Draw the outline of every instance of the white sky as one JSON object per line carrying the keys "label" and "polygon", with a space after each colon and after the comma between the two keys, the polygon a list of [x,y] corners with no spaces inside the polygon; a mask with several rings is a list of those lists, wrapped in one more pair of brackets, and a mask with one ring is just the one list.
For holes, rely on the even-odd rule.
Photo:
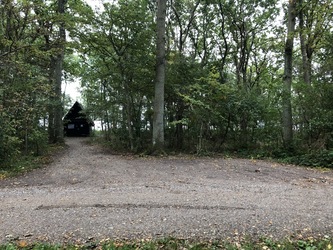
{"label": "white sky", "polygon": [[80,87],[80,83],[79,79],[74,80],[76,81],[63,81],[62,86],[62,91],[66,93],[65,94],[70,96],[73,102],[78,101],[83,101],[81,100]]}

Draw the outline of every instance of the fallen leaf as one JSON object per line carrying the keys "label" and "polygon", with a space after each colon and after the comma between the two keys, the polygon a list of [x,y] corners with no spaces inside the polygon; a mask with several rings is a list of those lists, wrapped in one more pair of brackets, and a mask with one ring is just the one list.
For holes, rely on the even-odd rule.
{"label": "fallen leaf", "polygon": [[26,241],[22,240],[21,240],[17,242],[17,246],[21,248],[24,248],[28,246],[28,243]]}

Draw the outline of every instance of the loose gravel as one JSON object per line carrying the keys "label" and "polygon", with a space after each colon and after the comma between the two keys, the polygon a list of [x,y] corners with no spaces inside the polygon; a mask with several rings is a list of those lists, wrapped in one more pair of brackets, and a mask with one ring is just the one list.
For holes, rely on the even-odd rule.
{"label": "loose gravel", "polygon": [[108,239],[139,239],[171,237],[198,239],[223,239],[243,236],[276,238],[325,235],[333,236],[333,172],[278,164],[273,162],[241,159],[217,158],[198,158],[189,156],[151,157],[143,157],[113,154],[95,145],[87,144],[87,138],[67,138],[68,148],[49,165],[12,179],[0,180],[0,243],[18,240],[60,243]]}

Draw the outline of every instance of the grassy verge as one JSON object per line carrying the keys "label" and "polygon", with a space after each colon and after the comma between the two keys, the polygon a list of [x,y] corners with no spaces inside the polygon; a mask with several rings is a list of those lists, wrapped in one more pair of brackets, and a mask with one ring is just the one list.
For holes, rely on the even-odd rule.
{"label": "grassy verge", "polygon": [[42,162],[47,162],[47,158],[46,157],[42,157],[24,156],[26,157],[21,157],[13,162],[7,165],[1,166],[0,169],[0,179],[4,179],[9,177],[13,177],[21,174],[25,172],[30,171],[41,166]]}
{"label": "grassy verge", "polygon": [[136,250],[140,249],[147,250],[167,249],[192,250],[198,250],[205,249],[210,250],[221,249],[234,250],[238,249],[249,250],[282,250],[280,249],[289,250],[297,249],[302,250],[331,250],[333,245],[332,238],[324,237],[321,239],[314,239],[310,238],[302,240],[292,240],[288,239],[280,241],[274,241],[270,239],[262,239],[257,241],[253,241],[249,239],[235,242],[231,241],[202,241],[198,242],[191,240],[175,239],[171,238],[153,241],[149,240],[131,241],[111,241],[91,242],[84,244],[62,245],[53,245],[37,243],[35,244],[28,244],[23,241],[21,241],[0,246],[0,250],[15,250],[19,249],[34,250],[52,250],[75,249],[90,250],[88,249],[111,250],[115,249],[124,250]]}
{"label": "grassy verge", "polygon": [[0,180],[5,178],[17,176],[24,173],[40,167],[46,164],[49,164],[52,160],[52,155],[54,155],[60,152],[64,149],[64,145],[53,145],[49,147],[48,147],[45,154],[41,156],[36,156],[30,155],[24,156],[20,156],[16,159],[13,159],[11,163],[5,164],[0,165]]}
{"label": "grassy verge", "polygon": [[290,164],[307,167],[316,168],[333,169],[333,150],[326,150],[310,152],[286,152],[282,150],[277,149],[277,150],[272,152],[270,151],[258,150],[248,151],[246,150],[234,152],[228,152],[224,154],[233,158],[247,158],[256,159],[271,160],[282,163],[286,164]]}

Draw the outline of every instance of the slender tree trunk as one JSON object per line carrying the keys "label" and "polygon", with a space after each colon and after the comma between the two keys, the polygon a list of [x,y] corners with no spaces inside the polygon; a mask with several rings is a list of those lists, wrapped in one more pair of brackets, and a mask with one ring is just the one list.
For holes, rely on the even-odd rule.
{"label": "slender tree trunk", "polygon": [[[61,84],[62,86],[62,75],[64,55],[65,43],[66,39],[65,26],[64,21],[61,21],[59,29],[59,48],[60,52],[57,56],[55,66],[55,99],[56,97],[55,104],[54,124],[55,132],[55,142],[63,142],[63,125],[62,118],[63,114],[62,93]],[[68,0],[58,0],[58,14],[62,16],[65,12],[65,6]]]}
{"label": "slender tree trunk", "polygon": [[181,122],[179,121],[182,121],[184,117],[184,113],[185,107],[183,100],[179,98],[176,99],[178,99],[177,102],[176,119],[177,123],[176,126],[176,147],[178,150],[182,150],[183,149],[184,139],[184,132],[183,125],[185,125]]}
{"label": "slender tree trunk", "polygon": [[56,58],[55,79],[55,85],[54,90],[55,94],[54,113],[54,143],[63,142],[63,125],[62,118],[63,114],[62,95],[61,85],[62,81],[62,75],[63,55],[58,55],[57,60]]}
{"label": "slender tree trunk", "polygon": [[[298,16],[299,20],[299,32],[301,49],[302,61],[302,70],[303,82],[307,85],[311,85],[311,61],[308,57],[307,48],[308,44],[307,43],[307,33],[310,31],[307,31],[307,27],[305,27],[304,22],[304,11],[302,7],[303,5],[303,0],[299,0]],[[302,130],[299,132],[303,133],[306,138],[308,138],[310,145],[311,143],[311,136],[309,120],[309,107],[305,104],[301,110],[302,116]]]}
{"label": "slender tree trunk", "polygon": [[[49,98],[48,113],[48,133],[49,141],[50,143],[54,143],[55,139],[55,124],[54,120],[55,110],[55,99],[54,88],[53,91],[50,96]],[[50,61],[49,81],[50,87],[51,85],[53,89],[55,85],[54,80],[55,65],[55,61],[53,56],[51,56]]]}
{"label": "slender tree trunk", "polygon": [[156,63],[156,74],[155,91],[154,106],[153,129],[153,147],[155,152],[163,151],[164,145],[164,94],[165,72],[166,63],[165,60],[165,35],[166,29],[165,25],[166,15],[166,0],[157,0],[157,40]]}
{"label": "slender tree trunk", "polygon": [[[308,84],[309,86],[311,83],[311,62],[310,58],[308,58],[307,50],[306,37],[306,27],[304,27],[304,16],[303,11],[302,9],[299,9],[298,18],[299,16],[299,29],[300,41],[302,58],[302,62],[303,78],[304,83]],[[302,7],[303,1],[304,0],[299,0],[299,4],[300,8]]]}
{"label": "slender tree trunk", "polygon": [[296,0],[290,0],[289,3],[288,9],[287,32],[287,36],[285,46],[285,56],[284,79],[284,85],[282,99],[282,106],[283,110],[282,111],[283,135],[284,145],[286,149],[292,149],[293,147],[292,113],[291,98],[292,73],[293,65],[293,48],[295,28],[296,12]]}
{"label": "slender tree trunk", "polygon": [[133,104],[130,100],[130,98],[127,94],[126,101],[126,112],[125,110],[126,116],[127,126],[129,139],[130,149],[132,151],[134,151],[134,142],[133,127],[133,123],[132,114],[133,116],[132,108]]}

